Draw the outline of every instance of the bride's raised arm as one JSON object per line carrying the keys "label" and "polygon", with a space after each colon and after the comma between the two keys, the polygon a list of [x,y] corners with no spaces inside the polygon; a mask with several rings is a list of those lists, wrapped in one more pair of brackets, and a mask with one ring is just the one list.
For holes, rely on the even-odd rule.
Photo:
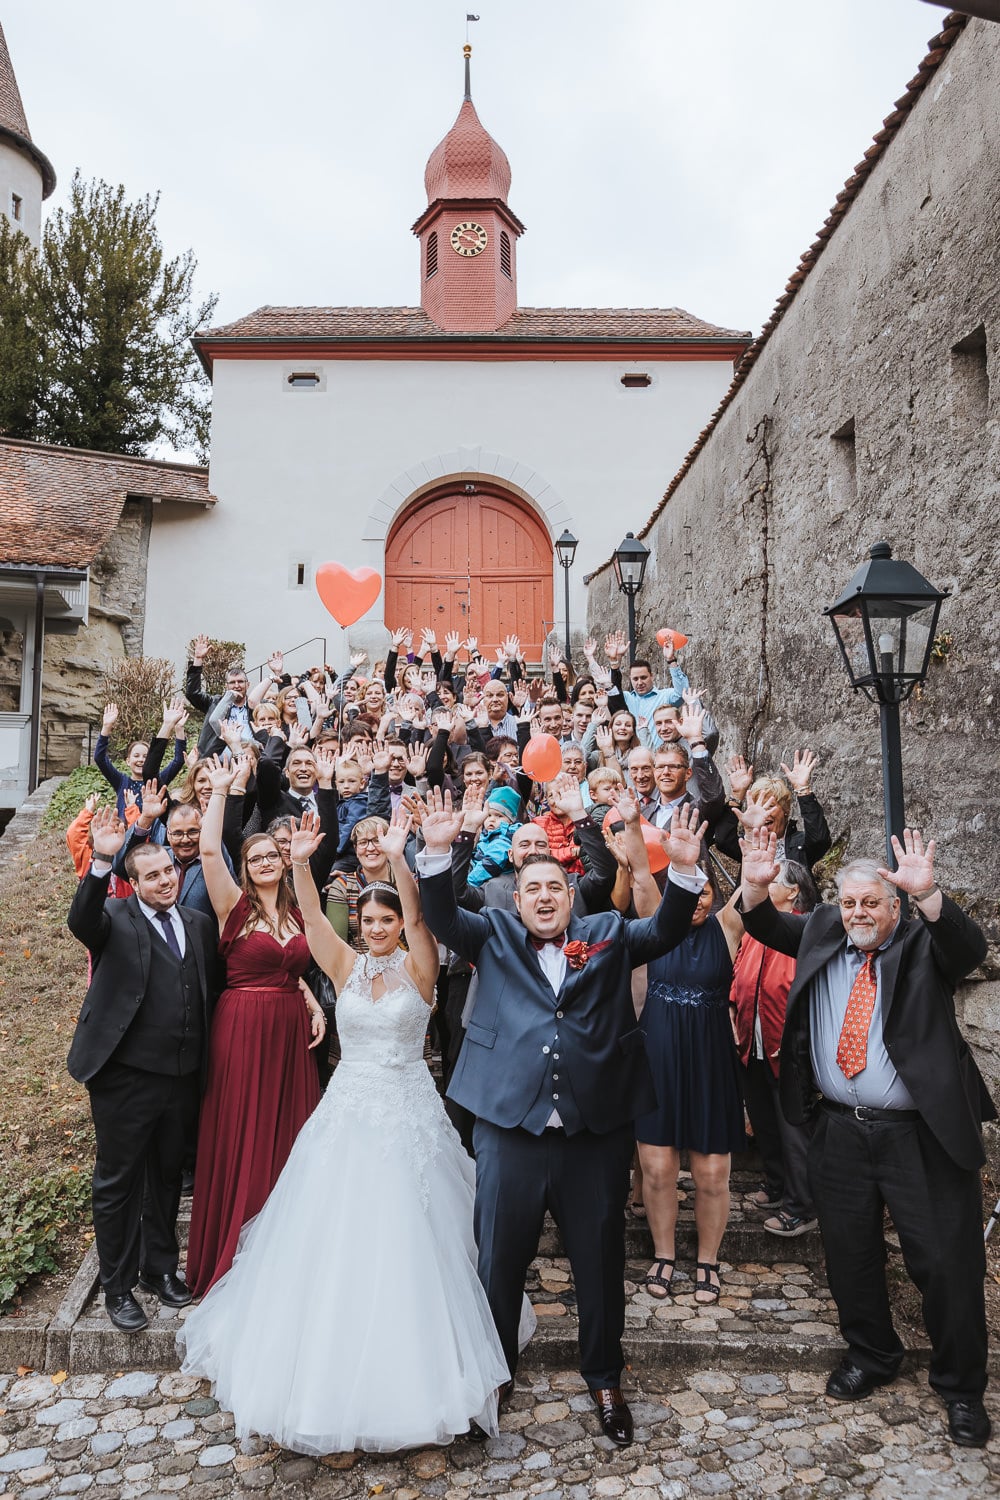
{"label": "bride's raised arm", "polygon": [[336,934],[323,912],[319,894],[308,862],[323,838],[318,815],[306,811],[300,821],[292,819],[291,855],[295,896],[304,921],[307,940],[313,958],[329,977],[339,991],[348,980],[357,955],[353,949]]}
{"label": "bride's raised arm", "polygon": [[395,812],[388,831],[379,837],[379,843],[390,864],[401,903],[412,977],[427,1004],[434,1004],[435,990],[440,964],[438,944],[424,921],[416,881],[405,859],[406,841],[412,825],[412,817],[400,809]]}

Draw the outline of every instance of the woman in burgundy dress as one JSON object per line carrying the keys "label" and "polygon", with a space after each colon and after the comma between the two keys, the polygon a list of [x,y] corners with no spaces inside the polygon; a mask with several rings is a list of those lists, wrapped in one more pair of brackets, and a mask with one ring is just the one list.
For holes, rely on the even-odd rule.
{"label": "woman in burgundy dress", "polygon": [[280,852],[273,839],[263,833],[248,837],[242,847],[241,884],[236,883],[221,856],[225,796],[238,766],[215,763],[211,776],[211,799],[201,828],[200,850],[205,882],[221,929],[220,951],[227,965],[227,985],[216,1006],[211,1025],[207,1084],[201,1112],[186,1275],[194,1295],[201,1297],[230,1267],[242,1226],[261,1210],[287,1159],[299,1131],[320,1099],[318,1072],[308,1051],[322,1040],[325,1029],[323,1012],[301,980],[311,961],[301,916],[291,897]]}

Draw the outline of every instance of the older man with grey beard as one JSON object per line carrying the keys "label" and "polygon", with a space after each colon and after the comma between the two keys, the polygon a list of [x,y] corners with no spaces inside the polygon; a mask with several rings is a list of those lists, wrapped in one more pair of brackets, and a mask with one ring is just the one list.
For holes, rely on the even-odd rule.
{"label": "older man with grey beard", "polygon": [[[984,1296],[985,1261],[980,1171],[985,1159],[980,1122],[997,1114],[955,1019],[954,986],[986,957],[983,931],[936,885],[933,840],[925,845],[918,830],[905,830],[902,844],[894,836],[895,872],[863,858],[843,866],[838,877],[839,906],[820,904],[807,916],[777,912],[767,890],[778,874],[775,833],[760,828],[743,840],[741,908],[745,929],[762,943],[797,958],[780,1055],[781,1106],[792,1124],[813,1120],[809,1174],[847,1354],[827,1380],[827,1395],[851,1402],[894,1380],[905,1351],[894,1329],[886,1283],[883,1211],[888,1206],[909,1272],[922,1294],[925,1325],[932,1344],[929,1382],[947,1405],[950,1436],[959,1446],[984,1447],[991,1430],[982,1399],[986,1384],[987,1344]],[[916,914],[903,917],[899,893],[908,894]]]}

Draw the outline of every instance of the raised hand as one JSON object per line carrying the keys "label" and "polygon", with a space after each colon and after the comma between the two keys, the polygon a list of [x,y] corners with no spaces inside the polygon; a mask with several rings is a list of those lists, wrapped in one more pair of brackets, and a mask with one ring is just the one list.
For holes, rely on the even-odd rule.
{"label": "raised hand", "polygon": [[583,816],[584,810],[580,786],[575,777],[566,772],[560,772],[548,786],[547,795],[550,807],[574,820]]}
{"label": "raised hand", "polygon": [[523,697],[518,716],[518,722],[531,724],[534,720],[536,709],[536,705],[525,692]]}
{"label": "raised hand", "polygon": [[512,634],[505,638],[503,645],[503,651],[507,661],[511,663],[520,658],[521,649],[519,637]]}
{"label": "raised hand", "polygon": [[187,705],[182,697],[176,696],[170,700],[163,702],[162,737],[179,737],[179,731],[187,717]]}
{"label": "raised hand", "polygon": [[623,831],[613,832],[610,826],[610,818],[605,821],[603,829],[604,840],[607,847],[621,869],[626,872],[630,872],[630,865],[625,845],[625,836]]}
{"label": "raised hand", "polygon": [[137,805],[138,799],[137,793],[130,789],[126,789],[123,794],[123,799],[126,810]]}
{"label": "raised hand", "polygon": [[619,793],[617,800],[617,808],[626,824],[640,823],[640,811],[639,804],[632,791],[626,788]]}
{"label": "raised hand", "polygon": [[410,632],[408,627],[404,626],[395,629],[391,631],[391,641],[393,650],[399,653],[400,648],[406,640]]}
{"label": "raised hand", "polygon": [[393,813],[390,825],[386,832],[378,835],[379,845],[390,864],[403,859],[407,839],[412,826],[412,815],[399,809]]}
{"label": "raised hand", "polygon": [[233,757],[233,764],[235,768],[235,775],[230,787],[230,794],[240,794],[245,793],[254,765],[251,755],[245,751]]}
{"label": "raised hand", "polygon": [[703,694],[702,690],[693,688],[689,686],[682,691],[682,698],[684,703],[689,709],[698,710],[702,710],[703,706]]}
{"label": "raised hand", "polygon": [[445,732],[450,736],[454,730],[455,724],[455,716],[451,711],[443,709],[439,709],[435,711],[433,718],[433,723],[436,730]]}
{"label": "raised hand", "polygon": [[796,795],[801,796],[810,793],[812,773],[817,763],[818,757],[809,749],[795,751],[791,768],[782,761],[781,769]]}
{"label": "raised hand", "polygon": [[88,795],[85,800],[83,809],[89,812],[92,816],[100,804],[101,796],[101,792],[95,792]]}
{"label": "raised hand", "polygon": [[899,890],[910,895],[931,891],[935,887],[934,864],[936,844],[934,839],[930,839],[925,847],[920,829],[904,828],[902,842],[893,834],[891,842],[897,861],[897,869],[893,871],[883,868],[879,868],[879,875]]}
{"label": "raised hand", "polygon": [[563,661],[563,653],[558,644],[550,643],[547,650],[549,662],[553,672],[558,671]]}
{"label": "raised hand", "polygon": [[280,650],[273,650],[268,659],[268,666],[274,676],[281,677],[284,672],[284,663],[283,652]]}
{"label": "raised hand", "polygon": [[378,739],[373,742],[371,770],[374,775],[387,775],[391,756],[390,750],[383,739]]}
{"label": "raised hand", "polygon": [[597,642],[595,638],[589,636],[585,639],[583,647],[584,655],[588,662],[593,660],[597,647]]}
{"label": "raised hand", "polygon": [[423,627],[421,633],[421,647],[430,653],[436,650],[437,646],[436,632],[431,627]]}
{"label": "raised hand", "polygon": [[209,638],[204,634],[200,634],[193,641],[191,661],[197,666],[201,666],[210,650],[211,643]]}
{"label": "raised hand", "polygon": [[412,825],[414,829],[421,828],[427,811],[426,803],[418,796],[404,793],[400,799],[400,807],[412,818]]}
{"label": "raised hand", "polygon": [[103,807],[96,810],[90,825],[94,855],[112,861],[124,844],[126,836],[126,828],[124,822],[118,817],[117,810],[113,807]]}
{"label": "raised hand", "polygon": [[523,679],[519,679],[517,687],[511,691],[510,696],[511,702],[516,709],[521,710],[529,699],[529,695],[527,686]]}
{"label": "raised hand", "polygon": [[291,819],[292,838],[290,849],[290,856],[293,864],[307,864],[313,854],[318,848],[324,837],[320,827],[319,815],[304,810],[301,820]]}
{"label": "raised hand", "polygon": [[772,830],[757,828],[748,830],[740,839],[742,858],[742,882],[744,902],[749,905],[757,904],[767,896],[769,886],[779,876],[780,868],[776,860],[777,837]]}
{"label": "raised hand", "polygon": [[147,829],[152,827],[153,822],[164,817],[169,805],[169,800],[166,788],[161,788],[155,777],[144,784],[142,790],[142,806],[139,821],[142,827]]}
{"label": "raised hand", "polygon": [[742,756],[737,755],[730,758],[726,769],[729,777],[730,785],[730,794],[733,801],[743,801],[753,781],[754,768],[753,764],[748,765]]}
{"label": "raised hand", "polygon": [[451,792],[435,787],[428,794],[428,812],[424,819],[422,830],[427,853],[440,854],[449,852],[461,829],[463,816],[462,810],[454,807]]}
{"label": "raised hand", "polygon": [[368,655],[367,651],[360,649],[351,652],[349,656],[349,663],[352,668],[357,668],[364,665],[368,660]]}
{"label": "raised hand", "polygon": [[686,704],[686,712],[681,716],[678,726],[680,736],[690,744],[704,741],[704,725],[705,711]]}
{"label": "raised hand", "polygon": [[613,752],[613,741],[610,726],[602,722],[595,727],[594,739],[598,749],[603,756],[610,756]]}
{"label": "raised hand", "polygon": [[200,753],[196,744],[192,749],[187,752],[184,757],[185,765],[189,771],[198,764],[200,759]]}
{"label": "raised hand", "polygon": [[212,792],[221,792],[228,794],[236,773],[236,768],[232,761],[227,763],[217,756],[205,758],[204,764],[209,768],[210,784]]}
{"label": "raised hand", "polygon": [[242,729],[236,722],[226,719],[219,725],[219,736],[231,750],[238,748],[242,743]]}
{"label": "raised hand", "polygon": [[478,655],[478,637],[473,635],[468,635],[465,641],[465,646],[470,656],[474,658]]}
{"label": "raised hand", "polygon": [[408,773],[416,780],[425,775],[429,750],[428,746],[415,741],[411,745],[409,758],[407,764]]}
{"label": "raised hand", "polygon": [[462,818],[461,831],[467,833],[478,834],[487,816],[485,808],[485,789],[468,788],[465,792],[462,805]]}
{"label": "raised hand", "polygon": [[604,650],[609,663],[618,664],[626,654],[627,648],[627,642],[622,632],[618,631],[607,634],[604,645]]}
{"label": "raised hand", "polygon": [[676,660],[676,651],[672,637],[668,637],[667,641],[662,648],[663,657],[665,664],[670,665]]}
{"label": "raised hand", "polygon": [[444,659],[450,662],[453,661],[461,646],[461,639],[458,631],[449,631],[445,633],[445,650]]}
{"label": "raised hand", "polygon": [[290,726],[288,730],[288,742],[290,751],[308,747],[309,739],[308,733],[302,725],[295,723]]}
{"label": "raised hand", "polygon": [[762,790],[755,793],[750,792],[743,810],[736,809],[736,816],[741,826],[745,830],[762,828],[766,825],[774,813],[778,811],[778,804],[770,792]]}
{"label": "raised hand", "polygon": [[660,840],[675,871],[679,873],[694,873],[701,853],[702,843],[709,824],[705,821],[700,821],[700,811],[696,804],[691,803],[676,809],[671,819],[669,829],[660,833]]}
{"label": "raised hand", "polygon": [[317,779],[320,787],[328,789],[332,787],[337,763],[336,756],[324,746],[316,749],[315,754],[317,769]]}
{"label": "raised hand", "polygon": [[109,702],[105,706],[102,719],[102,734],[106,737],[110,734],[119,717],[119,709],[117,704],[113,702]]}

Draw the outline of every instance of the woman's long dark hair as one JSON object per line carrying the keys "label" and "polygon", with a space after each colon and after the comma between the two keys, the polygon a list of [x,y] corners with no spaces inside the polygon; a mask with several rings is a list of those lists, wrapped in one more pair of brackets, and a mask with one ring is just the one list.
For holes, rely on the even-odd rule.
{"label": "woman's long dark hair", "polygon": [[279,858],[279,870],[285,874],[280,852],[273,838],[267,833],[252,834],[244,840],[241,851],[240,883],[251,908],[242,935],[260,925],[281,942],[282,933],[290,926],[301,927],[288,881],[282,877],[277,888],[277,927],[274,923],[258,892],[249,872],[248,857],[256,845],[265,842],[271,845],[277,850]]}

